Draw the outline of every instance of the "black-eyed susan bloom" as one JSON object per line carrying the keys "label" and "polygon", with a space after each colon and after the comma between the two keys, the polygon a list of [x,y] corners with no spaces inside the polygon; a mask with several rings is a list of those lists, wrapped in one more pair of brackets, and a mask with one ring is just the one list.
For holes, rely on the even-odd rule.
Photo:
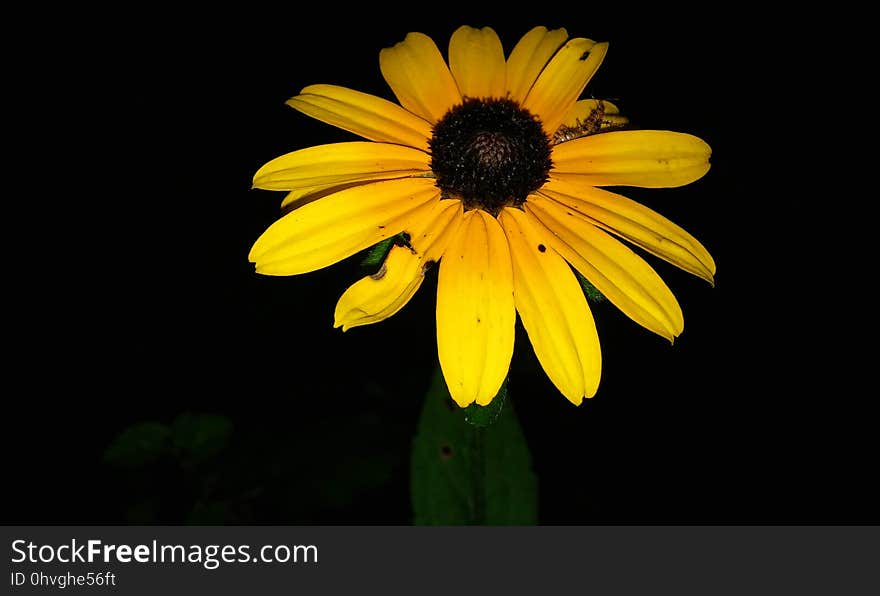
{"label": "black-eyed susan bloom", "polygon": [[542,366],[556,387],[575,404],[595,394],[600,380],[601,354],[595,323],[573,267],[634,321],[671,341],[683,331],[683,316],[677,300],[652,267],[616,238],[623,239],[710,282],[716,269],[712,257],[696,239],[662,216],[601,186],[677,187],[699,179],[709,170],[710,147],[697,137],[676,132],[619,129],[626,121],[612,103],[578,98],[604,58],[608,45],[583,38],[568,39],[567,31],[535,27],[522,38],[507,58],[493,29],[462,27],[453,33],[449,44],[448,66],[432,39],[418,32],[380,53],[380,70],[401,104],[334,85],[312,85],[287,102],[297,110],[370,140],[310,147],[272,160],[255,173],[256,188],[290,191],[281,206],[290,210],[258,239],[249,255],[259,274],[292,275],[323,268],[399,233],[407,241],[393,247],[378,272],[355,283],[341,297],[335,311],[335,325],[343,330],[384,320],[402,308],[417,291],[428,269],[439,264],[436,316],[439,359],[450,393],[460,406],[490,403],[509,372],[517,311]]}

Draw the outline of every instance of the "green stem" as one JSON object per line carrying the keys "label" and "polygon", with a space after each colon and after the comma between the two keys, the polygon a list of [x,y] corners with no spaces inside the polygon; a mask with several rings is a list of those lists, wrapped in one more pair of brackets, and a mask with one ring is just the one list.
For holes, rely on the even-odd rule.
{"label": "green stem", "polygon": [[472,442],[472,472],[473,476],[472,487],[473,494],[472,525],[486,525],[486,485],[485,480],[486,466],[485,441],[485,428],[479,427],[473,427]]}

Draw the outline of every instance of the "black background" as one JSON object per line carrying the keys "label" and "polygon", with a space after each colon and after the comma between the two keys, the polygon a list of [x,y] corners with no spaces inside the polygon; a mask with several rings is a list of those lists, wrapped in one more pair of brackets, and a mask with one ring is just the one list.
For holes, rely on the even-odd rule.
{"label": "black background", "polygon": [[[802,160],[829,108],[814,85],[818,69],[787,24],[756,17],[753,9],[535,6],[528,14],[503,5],[327,6],[305,17],[293,5],[190,13],[142,8],[120,13],[54,15],[53,23],[25,42],[12,69],[22,77],[15,94],[27,108],[10,116],[25,133],[8,165],[16,183],[7,229],[12,297],[6,332],[10,386],[6,394],[7,523],[179,523],[203,519],[225,523],[409,523],[408,452],[424,393],[435,365],[434,277],[405,309],[384,323],[343,333],[332,329],[333,306],[344,289],[362,275],[356,257],[319,272],[291,278],[259,278],[246,259],[249,246],[277,216],[281,194],[249,189],[252,174],[268,159],[305,146],[351,139],[350,135],[297,113],[282,102],[310,83],[334,83],[392,98],[378,70],[378,51],[416,29],[432,36],[444,52],[450,35],[459,24],[494,26],[508,49],[530,27],[541,24],[611,43],[609,54],[587,93],[615,100],[637,126],[698,134],[713,147],[712,168],[703,180],[682,189],[624,191],[680,224],[703,242],[719,264],[715,288],[649,256],[682,304],[687,327],[673,347],[633,323],[607,303],[594,308],[605,360],[599,394],[577,409],[554,390],[520,328],[511,373],[511,394],[540,478],[540,522],[548,524],[613,523],[739,523],[876,522],[874,408],[867,391],[854,385],[833,299],[840,280],[826,230],[836,222],[815,223],[819,165]],[[166,422],[186,411],[224,415],[234,424],[231,442],[215,459],[193,470],[165,460],[133,473],[116,470],[102,462],[102,451],[123,428],[143,420]],[[32,64],[26,57],[49,52]]]}

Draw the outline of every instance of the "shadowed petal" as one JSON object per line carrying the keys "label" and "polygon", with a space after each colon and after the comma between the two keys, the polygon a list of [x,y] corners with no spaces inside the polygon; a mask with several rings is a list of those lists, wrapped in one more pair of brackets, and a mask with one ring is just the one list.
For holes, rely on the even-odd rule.
{"label": "shadowed petal", "polygon": [[521,104],[546,65],[569,36],[564,28],[548,31],[546,27],[540,26],[532,29],[519,41],[512,51],[507,61],[507,86],[511,99]]}
{"label": "shadowed petal", "polygon": [[432,123],[436,122],[454,105],[461,102],[461,95],[451,74],[437,47],[431,38],[421,33],[409,33],[403,41],[390,48],[383,49],[380,53],[380,68],[384,77],[403,107]]}
{"label": "shadowed petal", "polygon": [[319,120],[374,141],[402,144],[428,151],[428,140],[432,134],[429,123],[390,101],[372,95],[333,85],[308,85],[300,94],[290,99],[286,103],[301,112]]}
{"label": "shadowed petal", "polygon": [[494,30],[488,27],[478,29],[466,26],[462,26],[455,31],[451,37],[449,45],[449,63],[451,72],[462,96],[475,98],[504,97],[506,89],[506,67],[502,44]]}
{"label": "shadowed petal", "polygon": [[364,142],[347,142],[310,147],[280,156],[263,165],[254,176],[253,187],[271,190],[291,190],[302,188],[337,185],[366,180],[397,178],[430,173],[430,156],[423,151],[395,144]]}

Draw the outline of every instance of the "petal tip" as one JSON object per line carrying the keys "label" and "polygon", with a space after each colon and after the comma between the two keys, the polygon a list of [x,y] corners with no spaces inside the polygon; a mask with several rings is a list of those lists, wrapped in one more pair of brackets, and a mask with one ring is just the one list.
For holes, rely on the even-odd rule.
{"label": "petal tip", "polygon": [[576,406],[580,406],[583,402],[584,397],[590,398],[592,396],[588,395],[583,395],[579,393],[575,394],[563,394],[572,404]]}
{"label": "petal tip", "polygon": [[456,392],[450,390],[450,394],[453,400],[459,407],[464,408],[468,407],[477,400],[473,397],[466,397]]}

